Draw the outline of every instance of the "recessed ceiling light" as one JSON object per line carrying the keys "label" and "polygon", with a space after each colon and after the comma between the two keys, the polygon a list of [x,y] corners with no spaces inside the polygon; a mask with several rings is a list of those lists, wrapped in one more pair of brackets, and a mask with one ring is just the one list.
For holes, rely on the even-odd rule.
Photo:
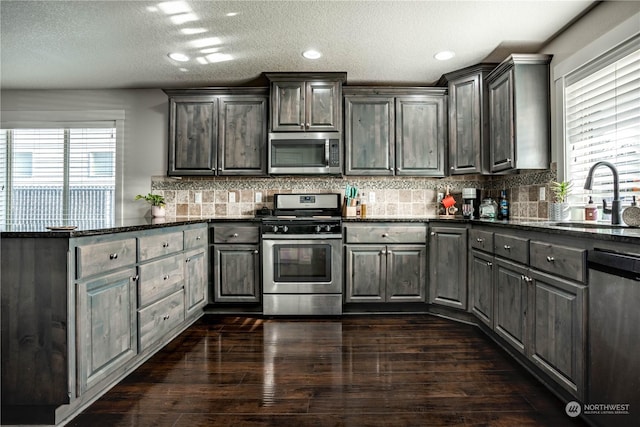
{"label": "recessed ceiling light", "polygon": [[446,60],[452,59],[455,55],[455,53],[451,51],[443,51],[436,53],[434,56],[435,59],[443,61]]}
{"label": "recessed ceiling light", "polygon": [[225,15],[229,17],[237,16],[239,14],[236,12],[230,12]]}
{"label": "recessed ceiling light", "polygon": [[322,55],[321,53],[315,50],[307,50],[302,53],[303,57],[307,58],[308,59],[319,59]]}
{"label": "recessed ceiling light", "polygon": [[180,53],[170,53],[168,54],[169,58],[170,58],[176,61],[183,62],[185,62],[189,60],[189,58],[187,55]]}

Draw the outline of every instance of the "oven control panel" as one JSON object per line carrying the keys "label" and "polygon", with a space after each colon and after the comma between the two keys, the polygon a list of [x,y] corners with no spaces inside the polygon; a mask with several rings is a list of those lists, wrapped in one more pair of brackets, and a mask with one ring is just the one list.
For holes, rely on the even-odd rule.
{"label": "oven control panel", "polygon": [[341,234],[341,222],[317,222],[313,221],[309,222],[303,221],[277,221],[266,221],[262,223],[261,230],[263,235],[267,234],[286,234],[290,235],[305,234]]}

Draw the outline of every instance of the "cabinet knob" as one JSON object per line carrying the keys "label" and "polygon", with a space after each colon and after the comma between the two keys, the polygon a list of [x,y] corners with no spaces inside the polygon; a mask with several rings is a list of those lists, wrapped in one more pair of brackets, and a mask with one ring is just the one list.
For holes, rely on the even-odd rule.
{"label": "cabinet knob", "polygon": [[389,234],[388,233],[384,233],[383,232],[382,237],[386,237],[385,238],[389,236]]}
{"label": "cabinet knob", "polygon": [[450,170],[455,170],[454,166],[452,166],[451,165]]}
{"label": "cabinet knob", "polygon": [[113,253],[109,255],[109,258],[112,260],[114,260],[118,258],[118,254],[117,253]]}
{"label": "cabinet knob", "polygon": [[168,320],[170,317],[170,315],[164,315],[163,318],[163,320]]}
{"label": "cabinet knob", "polygon": [[475,240],[479,243],[485,242],[484,241],[484,239],[482,238],[478,238]]}
{"label": "cabinet knob", "polygon": [[508,245],[504,245],[504,249],[506,250],[510,250],[512,248]]}
{"label": "cabinet knob", "polygon": [[163,280],[168,280],[170,276],[169,275],[165,275],[163,278]]}
{"label": "cabinet knob", "polygon": [[190,258],[186,258],[185,262],[189,263],[191,260]]}
{"label": "cabinet knob", "polygon": [[215,169],[217,168],[213,167],[210,169],[215,172],[217,170]]}
{"label": "cabinet knob", "polygon": [[432,231],[430,234],[431,236],[435,236],[436,234],[437,233]]}
{"label": "cabinet knob", "polygon": [[254,254],[258,254],[259,252],[258,248],[257,250],[256,248],[253,252]]}
{"label": "cabinet knob", "polygon": [[506,161],[507,162],[509,163],[513,160],[511,158],[507,158]]}
{"label": "cabinet knob", "polygon": [[555,260],[553,256],[547,256],[546,258],[547,262],[554,262]]}
{"label": "cabinet knob", "polygon": [[232,237],[237,238],[239,236],[238,233],[233,233]]}
{"label": "cabinet knob", "polygon": [[169,242],[164,242],[162,245],[162,247],[167,248],[169,246]]}
{"label": "cabinet knob", "polygon": [[131,279],[134,282],[138,281],[139,277],[139,275],[134,275],[136,276],[132,276]]}
{"label": "cabinet knob", "polygon": [[385,255],[386,255],[387,251],[386,253],[386,250],[382,249],[384,250],[381,250],[380,254]]}
{"label": "cabinet knob", "polygon": [[494,266],[493,265],[493,263],[491,262],[487,262],[487,266],[490,267]]}
{"label": "cabinet knob", "polygon": [[201,236],[197,236],[196,239],[197,240],[201,240]]}
{"label": "cabinet knob", "polygon": [[391,255],[392,253],[392,251],[391,250],[387,250],[386,253],[387,255]]}
{"label": "cabinet knob", "polygon": [[300,125],[300,128],[303,129],[305,128],[305,124],[304,123]]}

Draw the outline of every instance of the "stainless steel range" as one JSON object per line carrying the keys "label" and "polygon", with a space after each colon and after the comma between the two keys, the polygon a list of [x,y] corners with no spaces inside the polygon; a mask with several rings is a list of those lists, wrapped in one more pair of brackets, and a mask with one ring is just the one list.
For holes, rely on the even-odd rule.
{"label": "stainless steel range", "polygon": [[263,293],[263,311],[265,315],[340,315],[342,311],[342,238],[340,208],[340,194],[275,194],[274,199],[274,216],[262,219]]}

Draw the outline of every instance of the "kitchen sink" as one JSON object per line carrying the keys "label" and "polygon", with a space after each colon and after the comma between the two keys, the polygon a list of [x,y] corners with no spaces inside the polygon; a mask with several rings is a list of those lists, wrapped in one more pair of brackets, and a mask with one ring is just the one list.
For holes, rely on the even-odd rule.
{"label": "kitchen sink", "polygon": [[591,222],[569,221],[563,221],[561,222],[551,222],[548,224],[552,226],[563,227],[577,228],[600,229],[609,229],[628,228],[628,226],[622,224],[618,225],[614,225],[610,223],[600,222]]}

